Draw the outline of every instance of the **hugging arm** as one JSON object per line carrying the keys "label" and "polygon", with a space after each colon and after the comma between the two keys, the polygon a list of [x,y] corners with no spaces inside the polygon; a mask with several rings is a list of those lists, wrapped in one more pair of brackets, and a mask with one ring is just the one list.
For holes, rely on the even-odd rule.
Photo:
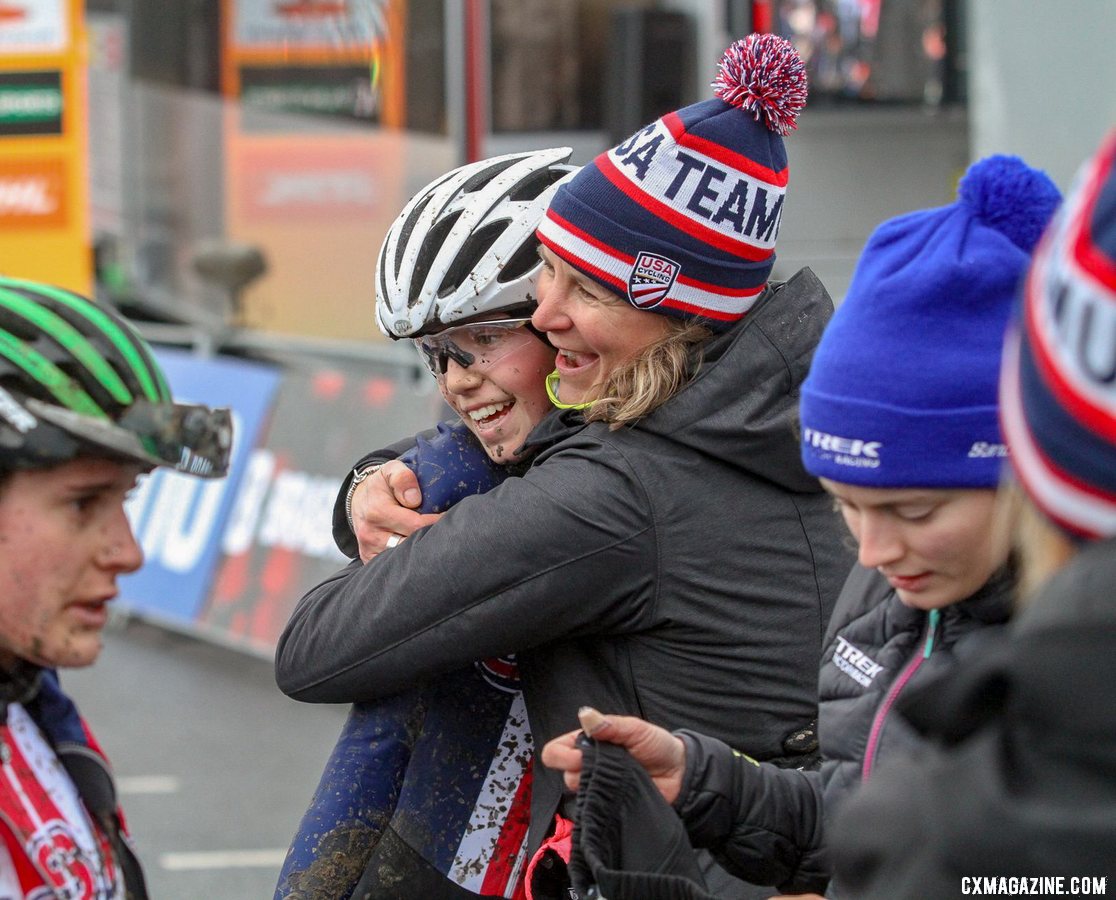
{"label": "hugging arm", "polygon": [[485,657],[511,653],[578,632],[620,631],[645,625],[654,591],[652,574],[633,579],[632,573],[654,573],[656,562],[653,527],[647,501],[624,458],[593,445],[562,450],[520,478],[510,479],[484,496],[465,498],[438,521],[362,567],[355,563],[309,592],[298,604],[278,644],[275,670],[280,688],[294,698],[318,703],[372,700]]}
{"label": "hugging arm", "polygon": [[[386,465],[413,447],[420,437],[430,437],[436,433],[430,429],[414,437],[402,439],[388,447],[370,452],[357,461],[342,481],[333,509],[332,531],[336,546],[350,559],[358,557],[366,561],[384,548],[387,537],[394,533],[405,536],[431,522],[413,510],[421,503],[421,494],[407,495],[406,491],[419,489],[417,478],[402,463],[390,467]],[[367,478],[357,486],[351,498],[349,492],[355,472],[374,465],[386,466],[378,480]],[[352,524],[345,504],[348,496],[351,504]]]}

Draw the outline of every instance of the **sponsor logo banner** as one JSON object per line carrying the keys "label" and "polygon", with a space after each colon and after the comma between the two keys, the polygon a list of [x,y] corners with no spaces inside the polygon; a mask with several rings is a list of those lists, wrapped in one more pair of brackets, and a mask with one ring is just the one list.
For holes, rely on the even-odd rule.
{"label": "sponsor logo banner", "polygon": [[430,427],[444,410],[436,393],[420,394],[408,372],[378,370],[368,365],[335,361],[289,367],[275,396],[267,431],[251,454],[230,515],[217,540],[222,558],[198,622],[250,647],[270,652],[301,595],[347,563],[333,541],[332,512],[342,478],[362,455]]}
{"label": "sponsor logo banner", "polygon": [[238,51],[275,50],[279,52],[309,48],[332,47],[336,48],[353,47],[368,48],[386,32],[384,0],[365,0],[359,4],[341,0],[238,0],[232,7],[232,43]]}
{"label": "sponsor logo banner", "polygon": [[176,399],[232,408],[236,432],[229,474],[225,479],[203,480],[160,468],[144,478],[127,503],[128,514],[146,560],[142,570],[120,579],[122,601],[131,607],[185,623],[196,620],[217,564],[222,532],[267,415],[280,374],[271,366],[232,359],[202,359],[181,351],[160,349],[155,354],[166,372]]}
{"label": "sponsor logo banner", "polygon": [[0,136],[62,134],[63,98],[60,72],[0,72]]}
{"label": "sponsor logo banner", "polygon": [[68,0],[0,0],[0,54],[34,54],[63,53],[68,49],[70,40],[69,30]]}
{"label": "sponsor logo banner", "polygon": [[46,227],[57,228],[67,225],[69,215],[66,182],[66,161],[60,157],[48,157],[39,159],[0,159],[0,230]]}

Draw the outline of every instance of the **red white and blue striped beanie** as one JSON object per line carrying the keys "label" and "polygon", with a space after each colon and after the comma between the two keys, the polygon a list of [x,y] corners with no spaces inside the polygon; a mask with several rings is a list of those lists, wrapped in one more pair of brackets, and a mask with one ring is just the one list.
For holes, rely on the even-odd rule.
{"label": "red white and blue striped beanie", "polygon": [[774,252],[789,174],[782,136],[792,130],[806,97],[806,72],[800,57],[788,42],[772,34],[753,34],[727,49],[713,85],[717,98],[694,104],[660,118],[594,160],[557,191],[537,232],[541,242],[567,263],[640,309],[701,322],[722,331],[743,317],[763,291],[774,262]]}
{"label": "red white and blue striped beanie", "polygon": [[958,199],[951,205],[908,213],[883,223],[872,233],[860,257],[847,293],[824,331],[801,390],[800,412],[802,460],[809,473],[841,483],[878,488],[996,488],[1007,452],[999,428],[998,384],[1005,330],[1033,252],[1062,198],[1048,175],[1013,156],[994,155],[972,164],[958,186]]}
{"label": "red white and blue striped beanie", "polygon": [[1116,130],[1080,172],[1064,206],[1037,250],[1005,346],[1001,385],[1002,424],[1016,478],[1033,501],[1054,522],[1076,539],[1092,540],[1116,535]]}

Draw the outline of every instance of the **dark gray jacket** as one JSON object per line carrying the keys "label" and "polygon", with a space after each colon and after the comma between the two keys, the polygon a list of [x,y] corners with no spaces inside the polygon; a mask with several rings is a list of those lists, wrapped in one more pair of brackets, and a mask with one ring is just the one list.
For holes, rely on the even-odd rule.
{"label": "dark gray jacket", "polygon": [[[830,875],[825,826],[854,790],[870,777],[878,760],[904,756],[924,741],[894,708],[901,697],[954,671],[958,659],[978,656],[1009,617],[1014,579],[1004,569],[970,598],[940,611],[933,623],[929,614],[903,605],[882,574],[856,565],[841,594],[830,627],[819,678],[819,736],[823,761],[820,771],[807,772],[755,764],[705,736],[682,732],[687,745],[687,778],[677,805],[694,846],[709,847],[730,872],[751,881],[776,884],[786,891],[822,891]],[[841,886],[833,885],[829,895],[841,896]]]}
{"label": "dark gray jacket", "polygon": [[[355,563],[302,598],[278,644],[277,683],[292,698],[317,702],[371,701],[483,657],[518,652],[525,698],[537,746],[574,726],[579,705],[642,716],[671,728],[686,726],[707,732],[762,759],[783,755],[786,736],[815,718],[817,665],[825,624],[850,563],[840,523],[817,482],[800,465],[796,411],[799,388],[832,307],[823,287],[807,269],[763,298],[741,324],[708,342],[700,371],[674,398],[634,427],[569,426],[569,415],[548,417],[532,437],[547,443],[549,433],[562,439],[538,453],[531,468],[482,497],[465,498],[439,521],[363,567]],[[563,794],[561,775],[536,765],[532,812],[532,850],[543,837]]]}
{"label": "dark gray jacket", "polygon": [[832,851],[838,878],[857,898],[949,898],[981,893],[1076,894],[1103,893],[1116,883],[1116,707],[1113,697],[1116,675],[1116,539],[1090,544],[1029,602],[995,648],[902,711],[928,738],[919,757],[889,760],[848,805],[835,827]]}

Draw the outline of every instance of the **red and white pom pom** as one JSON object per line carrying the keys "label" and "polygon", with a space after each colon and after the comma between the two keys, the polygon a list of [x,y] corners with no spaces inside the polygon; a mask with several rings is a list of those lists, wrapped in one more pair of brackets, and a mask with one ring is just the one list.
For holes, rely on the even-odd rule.
{"label": "red and white pom pom", "polygon": [[717,78],[711,83],[716,95],[726,102],[751,113],[769,129],[783,136],[795,129],[798,115],[807,101],[807,78],[804,63],[791,43],[771,33],[755,33],[734,43],[725,53],[720,63]]}

